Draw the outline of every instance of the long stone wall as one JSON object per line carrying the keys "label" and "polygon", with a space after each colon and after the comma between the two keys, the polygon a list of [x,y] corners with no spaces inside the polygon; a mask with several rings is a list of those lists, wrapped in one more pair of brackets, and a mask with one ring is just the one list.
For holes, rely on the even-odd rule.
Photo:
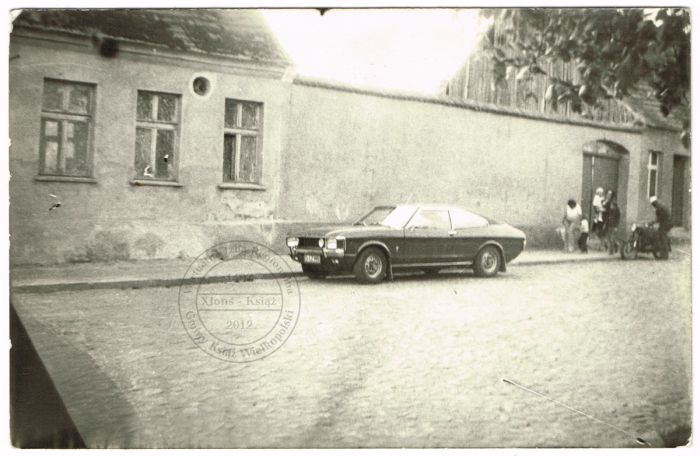
{"label": "long stone wall", "polygon": [[[626,131],[479,111],[458,106],[388,96],[356,93],[334,88],[295,84],[292,90],[292,109],[284,157],[286,171],[282,176],[280,214],[283,218],[309,220],[338,221],[350,219],[376,204],[411,202],[435,202],[456,204],[523,228],[529,233],[530,245],[552,245],[557,241],[554,229],[560,223],[566,201],[571,198],[581,201],[583,145],[592,141],[605,140],[619,144],[629,152],[629,163],[638,163],[642,134],[632,129]],[[627,176],[631,182],[638,182],[638,168],[630,165]],[[625,198],[637,199],[636,191]]]}

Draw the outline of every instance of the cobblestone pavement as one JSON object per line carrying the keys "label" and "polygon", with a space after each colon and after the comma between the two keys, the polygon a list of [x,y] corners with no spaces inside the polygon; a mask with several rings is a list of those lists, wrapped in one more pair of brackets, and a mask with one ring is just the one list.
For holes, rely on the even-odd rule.
{"label": "cobblestone pavement", "polygon": [[478,279],[467,273],[442,274],[432,278],[417,275],[374,286],[361,286],[348,279],[299,280],[302,306],[297,328],[282,347],[266,359],[243,364],[221,362],[196,347],[183,328],[178,311],[178,289],[110,290],[15,295],[13,301],[87,445],[94,447],[542,447],[637,447],[631,437],[501,381],[506,377],[648,440],[653,446],[663,446],[670,435],[691,427],[691,331],[690,260],[686,257],[667,262],[648,260],[518,267],[494,279]]}

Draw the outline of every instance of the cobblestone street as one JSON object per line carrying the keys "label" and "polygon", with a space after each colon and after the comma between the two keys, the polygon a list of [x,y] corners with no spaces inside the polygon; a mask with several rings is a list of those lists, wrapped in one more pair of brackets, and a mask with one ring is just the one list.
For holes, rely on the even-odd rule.
{"label": "cobblestone street", "polygon": [[[183,327],[178,309],[178,289],[107,290],[14,295],[13,302],[86,444],[91,447],[435,447],[638,447],[631,437],[501,381],[505,377],[645,439],[653,446],[664,446],[669,435],[691,427],[691,337],[690,258],[677,253],[671,262],[647,260],[517,267],[494,279],[477,279],[470,273],[444,273],[432,278],[416,274],[375,286],[361,286],[344,277],[317,281],[298,279],[302,309],[294,332],[280,349],[265,359],[238,365],[217,360],[195,346]],[[263,280],[245,284],[266,287]]]}

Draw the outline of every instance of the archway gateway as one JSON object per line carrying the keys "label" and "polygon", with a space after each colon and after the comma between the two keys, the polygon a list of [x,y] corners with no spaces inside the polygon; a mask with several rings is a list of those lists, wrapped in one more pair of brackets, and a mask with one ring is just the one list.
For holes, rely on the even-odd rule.
{"label": "archway gateway", "polygon": [[[626,183],[628,159],[628,151],[619,144],[603,140],[598,140],[584,144],[583,149],[582,184],[581,205],[584,214],[590,221],[593,213],[592,203],[595,190],[601,186],[606,192],[609,188],[614,190],[618,197],[618,202],[625,203],[626,195]],[[624,204],[621,209],[624,213]]]}

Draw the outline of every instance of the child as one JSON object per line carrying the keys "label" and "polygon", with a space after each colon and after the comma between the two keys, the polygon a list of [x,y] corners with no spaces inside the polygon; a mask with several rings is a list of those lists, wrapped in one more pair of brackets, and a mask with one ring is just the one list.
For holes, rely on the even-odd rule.
{"label": "child", "polygon": [[580,227],[581,233],[578,241],[578,245],[582,253],[588,253],[588,248],[587,244],[589,233],[589,227],[588,222],[585,216],[584,216],[581,221]]}

